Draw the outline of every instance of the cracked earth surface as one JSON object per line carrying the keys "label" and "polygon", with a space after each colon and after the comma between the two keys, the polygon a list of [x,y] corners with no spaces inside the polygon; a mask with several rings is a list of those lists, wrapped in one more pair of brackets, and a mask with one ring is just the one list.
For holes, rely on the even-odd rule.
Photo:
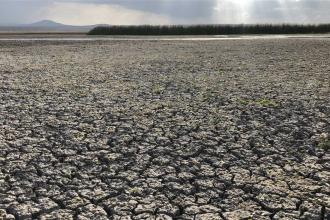
{"label": "cracked earth surface", "polygon": [[0,219],[225,219],[330,219],[330,159],[329,148],[321,147],[320,142],[328,140],[330,129],[330,89],[330,39],[274,39],[270,40],[186,41],[106,41],[82,42],[0,42]]}

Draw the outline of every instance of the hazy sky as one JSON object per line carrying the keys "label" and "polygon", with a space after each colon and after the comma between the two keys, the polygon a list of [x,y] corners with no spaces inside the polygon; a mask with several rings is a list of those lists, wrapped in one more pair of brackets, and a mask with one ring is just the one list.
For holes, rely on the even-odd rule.
{"label": "hazy sky", "polygon": [[228,23],[330,23],[330,0],[0,0],[0,25],[7,25],[14,24],[29,23],[45,19],[50,19],[61,23],[77,25],[94,24],[179,24],[185,24]]}

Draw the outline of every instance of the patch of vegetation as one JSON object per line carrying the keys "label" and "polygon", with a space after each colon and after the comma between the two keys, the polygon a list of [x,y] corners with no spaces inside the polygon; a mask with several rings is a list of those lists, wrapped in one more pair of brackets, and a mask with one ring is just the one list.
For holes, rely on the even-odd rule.
{"label": "patch of vegetation", "polygon": [[238,98],[237,100],[241,105],[245,105],[254,104],[259,105],[265,107],[277,107],[278,105],[277,103],[271,100],[266,98],[260,99],[256,101],[255,100],[243,99]]}
{"label": "patch of vegetation", "polygon": [[207,90],[209,89],[206,90],[202,92],[202,97],[203,101],[210,101],[214,96],[214,95],[211,90]]}
{"label": "patch of vegetation", "polygon": [[136,188],[131,188],[129,191],[134,194],[141,192],[140,191],[140,189],[135,187]]}
{"label": "patch of vegetation", "polygon": [[238,99],[238,102],[243,105],[248,105],[250,102],[250,100],[242,99]]}
{"label": "patch of vegetation", "polygon": [[91,35],[222,35],[245,34],[311,34],[316,33],[320,34],[325,33],[330,33],[330,24],[310,25],[286,24],[272,25],[274,24],[267,24],[245,25],[241,24],[239,25],[171,25],[155,26],[151,25],[131,26],[98,26],[91,30],[88,34]]}
{"label": "patch of vegetation", "polygon": [[327,138],[322,138],[319,144],[318,143],[318,148],[320,148],[326,150],[330,150],[330,140]]}
{"label": "patch of vegetation", "polygon": [[224,70],[220,70],[216,73],[218,73],[218,75],[224,75],[225,74]]}
{"label": "patch of vegetation", "polygon": [[158,95],[163,94],[163,93],[165,90],[165,88],[159,85],[155,85],[152,89],[152,91],[153,93]]}
{"label": "patch of vegetation", "polygon": [[212,108],[210,114],[210,123],[214,125],[217,125],[223,122],[224,119],[222,114],[221,114],[220,110],[216,108]]}
{"label": "patch of vegetation", "polygon": [[215,115],[213,118],[213,124],[216,125],[221,123],[222,121],[222,117],[219,115]]}
{"label": "patch of vegetation", "polygon": [[81,86],[73,85],[75,86],[69,86],[69,88],[68,88],[71,94],[76,97],[79,98],[83,98],[87,97],[89,93],[88,89],[85,88]]}

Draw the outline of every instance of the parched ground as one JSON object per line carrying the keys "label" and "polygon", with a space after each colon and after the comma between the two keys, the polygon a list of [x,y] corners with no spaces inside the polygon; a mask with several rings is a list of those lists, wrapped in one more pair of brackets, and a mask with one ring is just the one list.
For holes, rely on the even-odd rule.
{"label": "parched ground", "polygon": [[257,219],[316,219],[321,220],[330,219],[330,155],[329,151],[330,115],[330,39],[261,39],[255,40],[193,41],[162,41],[26,42],[10,42],[0,41],[0,219],[175,219]]}

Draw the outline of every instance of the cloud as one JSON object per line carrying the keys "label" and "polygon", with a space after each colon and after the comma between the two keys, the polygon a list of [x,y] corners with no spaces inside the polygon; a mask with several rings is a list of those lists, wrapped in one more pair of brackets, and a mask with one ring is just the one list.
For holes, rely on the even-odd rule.
{"label": "cloud", "polygon": [[330,23],[330,14],[327,12],[330,7],[330,1],[326,0],[217,0],[217,6],[213,9],[217,12],[213,15],[217,23]]}
{"label": "cloud", "polygon": [[49,4],[45,1],[41,2],[42,1],[27,1],[7,0],[0,0],[0,24],[5,25],[28,23],[29,23],[34,21],[33,16],[34,14],[38,14],[42,9],[48,5]]}
{"label": "cloud", "polygon": [[44,19],[49,19],[54,20],[61,23],[77,25],[96,24],[128,25],[147,24],[170,24],[171,20],[169,17],[162,15],[150,12],[146,12],[138,10],[130,9],[124,7],[120,5],[112,4],[104,4],[69,2],[53,2],[50,6],[43,10],[42,14],[38,15]]}
{"label": "cloud", "polygon": [[330,0],[0,0],[0,23],[27,23],[45,19],[50,19],[68,24],[93,24],[98,23],[121,24],[179,24],[224,23],[330,23],[330,13],[328,13],[330,6]]}

